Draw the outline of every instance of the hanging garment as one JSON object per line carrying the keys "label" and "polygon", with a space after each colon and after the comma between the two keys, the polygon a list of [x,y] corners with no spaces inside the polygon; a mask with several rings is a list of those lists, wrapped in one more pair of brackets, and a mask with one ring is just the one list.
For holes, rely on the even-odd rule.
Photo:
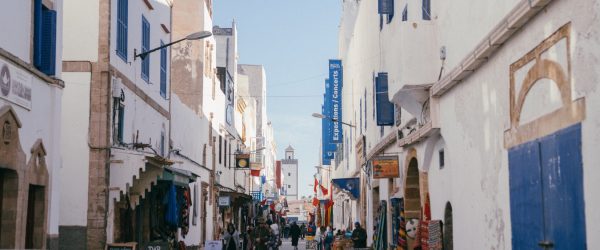
{"label": "hanging garment", "polygon": [[166,206],[165,221],[167,225],[174,227],[178,227],[179,221],[179,211],[177,199],[177,193],[175,185],[171,184],[167,193],[166,200]]}
{"label": "hanging garment", "polygon": [[192,204],[191,198],[190,189],[189,187],[185,187],[181,193],[180,205],[182,206],[180,207],[181,213],[181,223],[180,221],[181,229],[181,234],[184,239],[185,237],[189,231],[189,209]]}

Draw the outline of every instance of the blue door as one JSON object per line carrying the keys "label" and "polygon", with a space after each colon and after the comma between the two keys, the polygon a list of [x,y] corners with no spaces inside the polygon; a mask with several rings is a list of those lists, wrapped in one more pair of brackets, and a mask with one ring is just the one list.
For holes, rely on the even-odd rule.
{"label": "blue door", "polygon": [[577,124],[559,131],[551,135],[509,149],[509,174],[513,249],[586,249],[585,221],[583,195],[583,182],[581,148],[581,125]]}

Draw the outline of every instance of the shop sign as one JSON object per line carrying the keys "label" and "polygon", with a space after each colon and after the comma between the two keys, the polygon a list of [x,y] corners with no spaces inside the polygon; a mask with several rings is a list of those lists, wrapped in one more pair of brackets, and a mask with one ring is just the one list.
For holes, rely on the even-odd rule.
{"label": "shop sign", "polygon": [[139,249],[141,250],[168,250],[170,249],[168,244],[169,243],[160,241],[158,242],[150,242],[144,245]]}
{"label": "shop sign", "polygon": [[240,154],[236,155],[236,168],[242,168],[246,169],[250,167],[250,155],[248,154]]}
{"label": "shop sign", "polygon": [[398,156],[380,156],[376,157],[372,160],[373,172],[373,178],[377,179],[386,178],[395,178],[399,177],[399,163]]}
{"label": "shop sign", "polygon": [[108,243],[106,246],[106,250],[136,250],[136,245],[138,244],[134,242],[131,242],[127,243]]}
{"label": "shop sign", "polygon": [[33,76],[25,71],[4,60],[0,59],[0,98],[4,99],[30,110],[31,109],[32,87]]}
{"label": "shop sign", "polygon": [[218,240],[213,240],[215,241],[206,241],[205,244],[205,250],[222,250],[223,248],[223,246],[222,241]]}
{"label": "shop sign", "polygon": [[229,196],[219,196],[218,199],[218,205],[221,207],[225,207],[230,206],[231,202],[231,197]]}

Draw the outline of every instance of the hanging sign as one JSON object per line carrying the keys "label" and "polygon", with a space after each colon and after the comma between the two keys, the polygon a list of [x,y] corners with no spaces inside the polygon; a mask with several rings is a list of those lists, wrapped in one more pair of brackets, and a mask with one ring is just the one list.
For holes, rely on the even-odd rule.
{"label": "hanging sign", "polygon": [[250,155],[248,154],[237,154],[236,157],[236,168],[243,168],[245,169],[250,167]]}
{"label": "hanging sign", "polygon": [[230,206],[231,202],[231,197],[229,196],[219,196],[218,199],[218,205],[221,207],[225,207]]}
{"label": "hanging sign", "polygon": [[399,163],[398,156],[380,156],[376,157],[372,160],[373,172],[373,178],[377,179],[386,178],[395,178],[399,177]]}
{"label": "hanging sign", "polygon": [[342,121],[342,89],[343,85],[342,68],[342,64],[341,60],[337,60],[331,59],[329,62],[329,83],[328,90],[329,88],[328,98],[330,106],[326,107],[328,108],[327,113],[329,114],[328,117],[332,120],[333,126],[331,133],[331,143],[342,143],[342,129],[340,121]]}

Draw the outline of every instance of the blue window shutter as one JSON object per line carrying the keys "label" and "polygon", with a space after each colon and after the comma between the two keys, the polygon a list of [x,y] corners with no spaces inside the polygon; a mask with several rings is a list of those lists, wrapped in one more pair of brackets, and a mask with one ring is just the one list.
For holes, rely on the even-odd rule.
{"label": "blue window shutter", "polygon": [[430,0],[422,0],[422,16],[423,20],[431,20],[431,5]]}
{"label": "blue window shutter", "polygon": [[34,42],[33,40],[34,46],[34,53],[33,58],[34,62],[33,63],[35,67],[39,69],[41,67],[42,59],[41,55],[42,47],[41,49],[42,41],[42,29],[43,31],[42,22],[42,5],[41,0],[35,0],[34,3]]}
{"label": "blue window shutter", "polygon": [[393,126],[394,122],[394,105],[389,101],[388,94],[388,74],[384,72],[380,72],[378,75],[376,85],[376,96],[377,126]]}
{"label": "blue window shutter", "polygon": [[39,67],[42,72],[48,75],[55,75],[56,57],[56,11],[52,10],[42,10],[42,21],[41,42],[41,49],[40,53],[41,57],[41,61]]}
{"label": "blue window shutter", "polygon": [[[167,48],[162,48],[161,51],[160,72],[160,93],[163,98],[166,98],[167,80]],[[163,44],[165,43],[161,42],[161,46],[165,45]]]}
{"label": "blue window shutter", "polygon": [[128,38],[128,0],[118,0],[117,21],[117,55],[127,62]]}
{"label": "blue window shutter", "polygon": [[389,14],[393,15],[394,11],[394,0],[378,0],[378,13],[381,14]]}
{"label": "blue window shutter", "polygon": [[[149,50],[150,44],[150,25],[149,23],[143,15],[142,18],[142,43],[141,48],[143,53]],[[149,82],[149,78],[150,58],[150,54],[147,54],[142,61],[142,65],[141,76],[146,82]]]}

